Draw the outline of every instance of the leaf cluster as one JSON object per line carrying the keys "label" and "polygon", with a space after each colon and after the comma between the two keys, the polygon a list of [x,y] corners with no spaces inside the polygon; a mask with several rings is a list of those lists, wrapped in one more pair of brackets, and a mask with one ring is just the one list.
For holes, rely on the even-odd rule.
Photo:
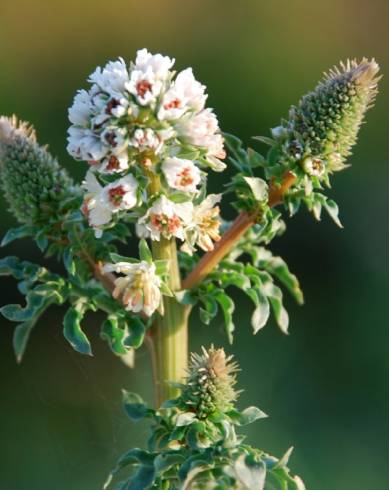
{"label": "leaf cluster", "polygon": [[138,394],[124,392],[124,406],[127,414],[134,421],[146,418],[151,422],[151,432],[147,450],[135,448],[122,455],[110,475],[104,487],[108,487],[116,475],[123,470],[129,471],[130,475],[116,485],[115,490],[177,489],[184,490],[232,489],[241,490],[305,490],[304,484],[299,477],[291,475],[287,465],[291,448],[280,460],[245,443],[243,437],[236,434],[236,429],[267,416],[256,407],[249,407],[242,411],[232,408],[226,413],[216,411],[205,419],[199,420],[194,412],[189,411],[181,398],[168,401],[157,411],[148,407]]}

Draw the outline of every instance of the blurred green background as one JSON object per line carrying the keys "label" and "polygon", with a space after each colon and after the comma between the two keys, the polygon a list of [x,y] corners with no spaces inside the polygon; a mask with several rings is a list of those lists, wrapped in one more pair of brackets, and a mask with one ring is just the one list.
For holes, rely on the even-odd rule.
{"label": "blurred green background", "polygon": [[[280,456],[292,444],[296,447],[291,466],[304,477],[308,490],[384,490],[389,488],[388,449],[389,375],[388,288],[389,271],[388,166],[387,80],[383,79],[376,107],[370,113],[351,162],[354,168],[337,176],[332,196],[339,202],[345,230],[339,230],[325,217],[320,225],[303,211],[291,221],[286,235],[273,242],[272,249],[284,257],[302,282],[307,304],[300,308],[288,300],[292,335],[284,337],[272,322],[254,338],[251,333],[246,301],[238,296],[236,343],[227,352],[234,352],[243,369],[238,380],[244,390],[240,405],[257,404],[271,417],[252,426],[248,440]],[[193,66],[196,77],[208,86],[210,106],[214,107],[224,131],[234,132],[250,144],[250,135],[265,134],[300,96],[313,87],[323,71],[345,57],[376,57],[385,73],[389,60],[389,4],[386,0],[366,2],[362,0],[216,1],[149,0],[65,1],[0,0],[0,113],[15,114],[34,123],[42,143],[46,141],[78,180],[85,173],[85,165],[73,162],[66,154],[67,109],[77,89],[86,86],[85,79],[94,67],[118,56],[133,60],[136,50],[143,47],[176,57],[178,68]],[[73,352],[61,335],[61,310],[53,308],[35,328],[23,364],[15,364],[11,344],[13,325],[1,318],[0,339],[1,360],[0,365],[0,488],[6,490],[97,490],[120,453],[144,442],[148,427],[129,423],[120,406],[121,387],[139,392],[152,402],[151,379],[146,351],[139,351],[135,370],[130,370],[111,354],[96,334],[98,317],[91,317],[86,329],[93,340],[95,358],[85,358]],[[219,321],[208,329],[193,319],[191,326],[192,350],[203,344],[226,345]],[[8,247],[2,254],[17,254],[29,260],[40,260],[35,244],[24,241]],[[13,281],[1,280],[2,304],[20,300]],[[2,200],[1,233],[14,224]],[[211,179],[212,190],[219,190],[224,176]]]}

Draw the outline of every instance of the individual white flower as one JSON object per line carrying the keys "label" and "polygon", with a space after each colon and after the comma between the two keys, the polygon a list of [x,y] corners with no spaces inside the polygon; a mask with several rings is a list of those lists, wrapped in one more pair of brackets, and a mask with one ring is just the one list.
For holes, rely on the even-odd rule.
{"label": "individual white flower", "polygon": [[178,127],[179,134],[181,134],[187,138],[189,142],[196,146],[205,147],[209,147],[209,138],[219,130],[218,121],[215,114],[213,113],[212,109],[207,108],[192,117],[186,118]]}
{"label": "individual white flower", "polygon": [[205,86],[195,80],[193,73],[191,68],[187,68],[178,74],[175,80],[165,94],[162,99],[160,108],[158,112],[158,118],[161,120],[172,120],[180,118],[186,111],[191,110],[197,112],[203,109],[206,101],[207,95],[205,95]]}
{"label": "individual white flower", "polygon": [[126,89],[135,96],[139,104],[143,106],[148,105],[153,105],[164,87],[167,80],[170,75],[170,69],[175,61],[159,54],[152,55],[145,49],[138,51],[135,63],[131,70],[129,82],[126,85]]}
{"label": "individual white flower", "polygon": [[128,175],[104,187],[98,181],[92,171],[88,171],[85,182],[84,187],[87,191],[82,209],[84,214],[87,218],[89,223],[95,230],[96,237],[101,237],[102,233],[102,227],[111,222],[113,214],[117,213],[118,211],[131,209],[136,206],[138,201],[137,192],[138,184],[136,180],[132,175]]}
{"label": "individual white flower", "polygon": [[213,170],[218,172],[222,171],[226,168],[226,164],[224,162],[220,161],[226,157],[226,152],[224,148],[224,139],[220,132],[209,137],[208,141],[207,152],[206,158],[210,166]]}
{"label": "individual white flower", "polygon": [[162,295],[160,290],[161,284],[161,279],[156,273],[156,268],[154,264],[144,261],[137,263],[120,262],[115,264],[106,264],[103,268],[103,272],[114,272],[124,274],[124,276],[115,279],[115,287],[112,294],[115,299],[121,299],[124,304],[126,309],[135,313],[144,312],[147,316],[151,316],[161,305]]}
{"label": "individual white flower", "polygon": [[138,201],[137,191],[138,187],[138,183],[133,175],[126,175],[126,176],[104,187],[103,192],[104,198],[108,203],[113,213],[122,210],[127,210],[135,207]]}
{"label": "individual white flower", "polygon": [[177,237],[183,241],[185,238],[185,230],[191,219],[194,205],[190,202],[180,203],[174,203],[162,195],[148,210],[146,214],[139,219],[137,226],[138,236],[146,238],[150,237],[153,240],[159,241],[162,236],[166,238]]}
{"label": "individual white flower", "polygon": [[320,178],[325,174],[325,166],[323,160],[317,157],[312,157],[306,156],[302,161],[302,166],[304,170],[308,175]]}
{"label": "individual white flower", "polygon": [[141,151],[149,150],[153,150],[157,154],[160,152],[163,146],[163,141],[159,134],[149,128],[143,129],[139,128],[134,131],[132,138],[130,139],[130,143],[133,147],[137,148]]}
{"label": "individual white flower", "polygon": [[128,71],[124,59],[120,58],[116,61],[111,61],[106,64],[102,70],[101,67],[97,67],[95,71],[91,74],[88,80],[92,83],[95,84],[102,90],[113,96],[121,96],[125,91],[125,86],[129,79]]}
{"label": "individual white flower", "polygon": [[145,47],[144,49],[138,50],[134,66],[134,69],[145,72],[151,69],[157,79],[165,80],[169,75],[169,71],[175,63],[175,59],[172,59],[167,56],[164,56],[160,54],[156,54],[154,55],[148,52],[148,51]]}
{"label": "individual white flower", "polygon": [[116,126],[108,126],[101,132],[101,140],[103,144],[110,147],[114,153],[121,153],[124,149],[128,147],[127,129]]}
{"label": "individual white flower", "polygon": [[87,192],[84,198],[82,209],[83,213],[87,219],[90,226],[94,228],[96,237],[99,238],[102,236],[102,227],[110,222],[112,217],[112,212],[110,208],[103,197],[103,188],[99,183],[93,173],[89,171],[83,184],[83,185]]}
{"label": "individual white flower", "polygon": [[186,105],[196,112],[200,111],[204,108],[206,100],[208,96],[205,93],[206,87],[195,79],[193,73],[192,68],[187,68],[178,74],[176,78],[174,83],[184,95],[186,101]]}
{"label": "individual white flower", "polygon": [[76,95],[74,99],[73,103],[68,112],[69,119],[72,124],[83,127],[88,127],[91,115],[92,108],[91,99],[89,93],[85,90],[79,90]]}
{"label": "individual white flower", "polygon": [[95,162],[100,160],[105,157],[109,150],[108,146],[103,143],[98,135],[94,134],[91,130],[75,126],[71,126],[68,131],[68,143],[67,150],[74,158],[78,160],[91,161]]}
{"label": "individual white flower", "polygon": [[165,176],[167,182],[170,187],[181,191],[194,193],[201,180],[201,176],[199,168],[190,160],[173,157],[171,158],[166,158],[162,165],[162,170]]}
{"label": "individual white flower", "polygon": [[223,144],[224,144],[224,140],[220,132],[218,122],[216,116],[208,107],[192,117],[187,118],[176,126],[178,134],[183,137],[190,143],[195,146],[204,147],[207,151],[207,160],[212,168],[216,171],[223,171],[226,165],[221,161],[226,155]]}
{"label": "individual white flower", "polygon": [[108,97],[104,94],[101,93],[93,97],[93,104],[95,116],[91,120],[91,124],[94,130],[99,130],[103,124],[111,118],[116,122],[115,119],[119,119],[129,113],[130,109],[130,102],[124,97]]}
{"label": "individual white flower", "polygon": [[156,101],[163,87],[163,81],[157,79],[150,68],[145,72],[138,70],[132,70],[131,75],[130,81],[126,85],[127,90],[132,94],[135,95],[138,103],[143,106],[149,105],[153,105]]}
{"label": "individual white flower", "polygon": [[201,204],[193,208],[190,224],[187,230],[186,239],[186,243],[180,248],[191,255],[195,249],[195,245],[198,245],[202,250],[207,251],[213,250],[215,242],[220,240],[219,227],[220,229],[220,208],[214,205],[221,201],[221,194],[209,194]]}
{"label": "individual white flower", "polygon": [[129,168],[129,161],[128,152],[126,148],[122,152],[115,154],[110,154],[105,157],[102,161],[101,165],[99,166],[99,170],[103,173],[107,173],[109,174],[121,172]]}

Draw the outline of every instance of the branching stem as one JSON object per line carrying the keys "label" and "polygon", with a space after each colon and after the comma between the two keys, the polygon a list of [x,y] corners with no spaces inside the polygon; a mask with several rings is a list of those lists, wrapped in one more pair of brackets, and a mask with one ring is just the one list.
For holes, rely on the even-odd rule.
{"label": "branching stem", "polygon": [[[232,249],[237,242],[256,221],[258,217],[257,213],[242,212],[236,219],[228,230],[216,244],[213,250],[205,254],[194,269],[184,280],[182,285],[183,289],[191,289],[199,284],[217,265]],[[295,175],[288,171],[285,175],[281,185],[271,184],[269,187],[269,199],[268,203],[271,208],[282,202],[285,194],[294,183],[296,179]]]}

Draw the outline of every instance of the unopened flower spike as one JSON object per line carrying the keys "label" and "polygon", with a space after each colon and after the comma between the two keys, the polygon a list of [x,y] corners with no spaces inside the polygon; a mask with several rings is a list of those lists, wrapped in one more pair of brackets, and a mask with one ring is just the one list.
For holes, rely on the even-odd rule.
{"label": "unopened flower spike", "polygon": [[356,141],[359,129],[363,121],[366,111],[373,105],[377,92],[379,66],[374,59],[370,60],[365,58],[360,62],[353,60],[341,64],[330,71],[317,86],[315,90],[304,96],[297,106],[292,107],[289,113],[289,119],[282,122],[281,126],[273,130],[273,137],[282,143],[281,160],[286,165],[296,163],[308,175],[319,180],[326,180],[331,173],[341,170],[346,167],[346,162]]}
{"label": "unopened flower spike", "polygon": [[21,224],[38,225],[44,226],[57,217],[61,207],[67,198],[77,195],[77,190],[74,186],[73,181],[64,169],[60,167],[56,159],[50,154],[45,146],[41,146],[37,143],[35,132],[32,126],[25,122],[19,120],[14,116],[8,118],[3,116],[0,120],[0,166],[1,186],[10,211]]}
{"label": "unopened flower spike", "polygon": [[225,352],[222,348],[216,349],[212,345],[207,351],[203,346],[201,354],[193,353],[190,360],[186,386],[183,390],[181,397],[182,401],[187,405],[189,409],[194,411],[199,419],[205,418],[210,414],[216,411],[224,413],[231,409],[239,394],[234,387],[236,383],[236,373],[238,370],[238,365],[232,360],[234,356],[226,356]]}

